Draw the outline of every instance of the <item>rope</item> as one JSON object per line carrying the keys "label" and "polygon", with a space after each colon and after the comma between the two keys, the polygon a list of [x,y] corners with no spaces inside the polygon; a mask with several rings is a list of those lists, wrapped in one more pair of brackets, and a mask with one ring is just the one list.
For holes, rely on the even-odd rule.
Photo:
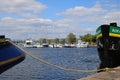
{"label": "rope", "polygon": [[18,46],[13,43],[14,42],[9,41],[9,42],[20,49],[27,55],[38,61],[48,65],[51,66],[52,66],[59,69],[73,72],[96,72],[105,71],[116,70],[113,68],[106,68],[93,70],[78,70],[74,69],[66,68],[56,65],[50,63],[46,61],[35,56],[27,52]]}

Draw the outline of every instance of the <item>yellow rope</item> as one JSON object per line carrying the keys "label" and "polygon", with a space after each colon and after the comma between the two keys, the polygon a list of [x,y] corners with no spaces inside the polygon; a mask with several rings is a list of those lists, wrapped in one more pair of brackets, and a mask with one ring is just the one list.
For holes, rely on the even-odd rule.
{"label": "yellow rope", "polygon": [[106,68],[93,70],[78,70],[74,69],[66,68],[56,65],[50,63],[46,61],[35,56],[29,53],[22,49],[18,46],[13,43],[14,42],[9,41],[9,42],[20,49],[27,55],[38,61],[43,63],[54,67],[59,69],[68,71],[77,72],[94,72],[105,71],[109,71],[115,69],[113,68]]}

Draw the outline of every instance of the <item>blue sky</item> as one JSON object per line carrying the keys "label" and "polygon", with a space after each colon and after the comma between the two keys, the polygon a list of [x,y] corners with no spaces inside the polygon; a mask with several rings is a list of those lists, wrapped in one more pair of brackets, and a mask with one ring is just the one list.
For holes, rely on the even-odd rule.
{"label": "blue sky", "polygon": [[117,22],[119,27],[120,25],[120,9],[119,4],[120,6],[120,0],[1,0],[0,7],[0,34],[2,35],[6,35],[6,37],[17,40],[25,39],[30,38],[34,39],[45,38],[65,38],[69,33],[73,33],[78,37],[81,35],[87,34],[88,33],[95,34],[95,32],[96,28],[102,24],[108,24],[111,22]]}

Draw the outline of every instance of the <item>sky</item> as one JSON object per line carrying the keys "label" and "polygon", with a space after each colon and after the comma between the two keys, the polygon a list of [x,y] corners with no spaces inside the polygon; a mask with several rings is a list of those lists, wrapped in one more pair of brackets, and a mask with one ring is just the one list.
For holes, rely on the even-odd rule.
{"label": "sky", "polygon": [[77,37],[87,34],[87,33],[94,34],[97,28],[98,27],[103,24],[108,24],[112,22],[117,22],[118,26],[120,26],[120,0],[0,0],[0,35],[4,35],[8,38],[10,38],[14,40],[24,40],[30,38],[37,40],[38,39],[43,38],[47,38],[51,39],[56,38],[64,38],[70,33],[74,33],[76,36]]}

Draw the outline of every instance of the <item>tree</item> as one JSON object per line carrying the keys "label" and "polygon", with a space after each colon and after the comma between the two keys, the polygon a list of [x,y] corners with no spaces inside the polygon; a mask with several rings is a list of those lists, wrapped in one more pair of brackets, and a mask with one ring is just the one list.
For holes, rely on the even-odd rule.
{"label": "tree", "polygon": [[67,43],[72,44],[76,42],[76,35],[72,34],[74,33],[69,33],[67,36],[66,41],[67,39]]}
{"label": "tree", "polygon": [[96,35],[93,35],[92,40],[92,42],[96,42]]}
{"label": "tree", "polygon": [[80,36],[80,39],[86,42],[96,42],[96,36],[88,33],[89,34],[83,35],[85,36]]}
{"label": "tree", "polygon": [[62,44],[65,44],[65,39],[60,39],[60,43]]}
{"label": "tree", "polygon": [[54,41],[57,45],[59,42],[59,38],[55,38],[57,39],[54,39]]}
{"label": "tree", "polygon": [[38,41],[42,44],[43,43],[47,43],[47,39],[45,38],[43,38]]}

